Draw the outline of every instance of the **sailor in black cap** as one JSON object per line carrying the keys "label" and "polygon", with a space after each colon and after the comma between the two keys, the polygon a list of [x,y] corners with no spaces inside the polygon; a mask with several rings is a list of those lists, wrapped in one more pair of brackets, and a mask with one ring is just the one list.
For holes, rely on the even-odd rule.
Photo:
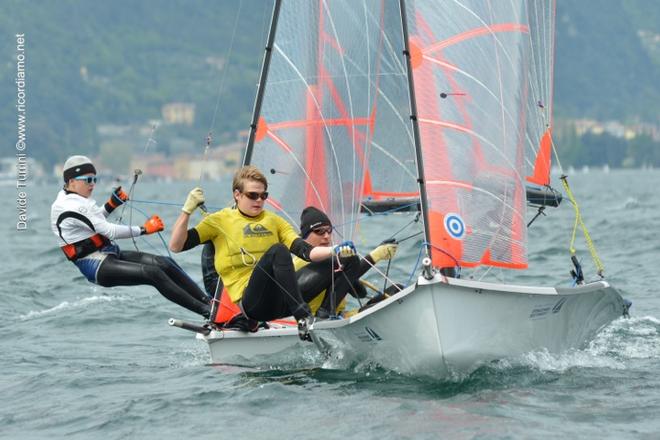
{"label": "sailor in black cap", "polygon": [[[393,258],[397,249],[397,243],[383,243],[363,258],[353,256],[341,258],[341,270],[337,270],[337,262],[327,261],[309,263],[294,256],[294,264],[299,285],[304,299],[308,302],[313,313],[319,318],[326,318],[334,316],[345,308],[346,303],[345,299],[347,294],[362,298],[366,296],[366,290],[358,279],[379,261]],[[329,218],[324,212],[313,206],[304,208],[300,219],[301,237],[312,246],[329,246],[332,242],[333,227]]]}

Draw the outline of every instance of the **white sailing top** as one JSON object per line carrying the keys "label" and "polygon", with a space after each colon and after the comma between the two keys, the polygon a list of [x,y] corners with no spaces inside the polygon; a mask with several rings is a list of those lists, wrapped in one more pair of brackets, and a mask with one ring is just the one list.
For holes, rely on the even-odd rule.
{"label": "white sailing top", "polygon": [[[60,247],[83,240],[92,236],[97,233],[111,240],[122,238],[129,238],[132,236],[139,236],[141,232],[139,226],[133,226],[121,225],[108,222],[106,218],[109,214],[104,207],[98,206],[94,199],[83,197],[75,193],[71,193],[61,190],[58,194],[57,198],[51,207],[51,228],[53,232],[58,238]],[[57,220],[62,213],[68,211],[80,214],[87,218],[95,228],[95,232],[87,225],[80,220],[75,218],[65,218],[60,225],[62,236],[66,242],[62,241],[56,224]]]}

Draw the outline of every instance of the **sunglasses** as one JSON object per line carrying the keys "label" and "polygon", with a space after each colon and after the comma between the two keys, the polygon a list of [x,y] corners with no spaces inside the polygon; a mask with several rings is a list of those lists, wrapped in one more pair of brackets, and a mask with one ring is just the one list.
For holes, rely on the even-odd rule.
{"label": "sunglasses", "polygon": [[256,200],[260,199],[265,201],[268,197],[269,193],[266,191],[261,193],[257,192],[242,192],[245,196],[251,200],[257,201]]}
{"label": "sunglasses", "polygon": [[328,226],[326,227],[321,227],[313,229],[312,232],[317,235],[321,236],[327,234],[332,234],[332,227]]}
{"label": "sunglasses", "polygon": [[98,178],[95,176],[79,176],[73,178],[74,180],[83,181],[87,183],[88,184],[92,184],[92,183],[96,184],[98,182]]}

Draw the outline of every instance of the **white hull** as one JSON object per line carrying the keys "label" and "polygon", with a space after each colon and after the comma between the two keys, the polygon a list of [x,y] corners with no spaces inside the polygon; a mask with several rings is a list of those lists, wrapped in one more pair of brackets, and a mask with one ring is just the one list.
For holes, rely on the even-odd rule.
{"label": "white hull", "polygon": [[603,281],[573,288],[547,288],[494,284],[458,279],[444,279],[438,275],[430,282],[420,277],[417,284],[348,319],[317,322],[312,328],[317,345],[299,342],[295,327],[275,328],[251,334],[233,331],[215,331],[207,336],[198,336],[209,343],[212,361],[219,363],[262,364],[270,355],[286,352],[290,355],[302,348],[309,350],[321,349],[331,356],[372,361],[385,368],[408,374],[442,377],[455,373],[468,373],[484,362],[517,356],[524,353],[544,349],[554,353],[584,346],[601,329],[623,313],[623,300],[616,290]]}

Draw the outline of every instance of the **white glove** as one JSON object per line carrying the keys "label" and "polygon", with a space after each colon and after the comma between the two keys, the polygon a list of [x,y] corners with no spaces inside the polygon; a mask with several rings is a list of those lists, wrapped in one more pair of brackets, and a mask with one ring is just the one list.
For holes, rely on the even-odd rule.
{"label": "white glove", "polygon": [[205,199],[204,194],[202,188],[197,187],[190,191],[184,204],[182,208],[183,212],[190,215],[201,205],[205,203]]}
{"label": "white glove", "polygon": [[380,245],[376,248],[369,254],[375,263],[376,263],[382,260],[389,260],[394,257],[398,248],[398,243],[386,243]]}

